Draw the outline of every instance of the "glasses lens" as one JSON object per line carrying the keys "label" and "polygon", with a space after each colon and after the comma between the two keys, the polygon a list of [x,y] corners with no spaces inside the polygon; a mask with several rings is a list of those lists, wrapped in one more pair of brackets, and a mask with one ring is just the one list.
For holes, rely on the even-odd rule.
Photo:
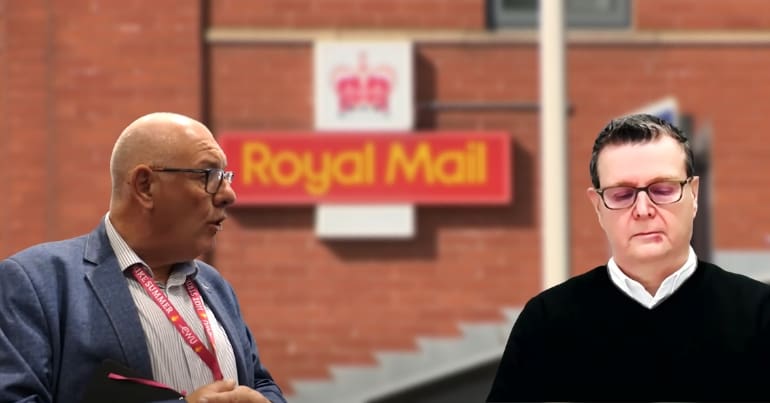
{"label": "glasses lens", "polygon": [[612,187],[604,190],[603,197],[608,208],[617,209],[627,207],[633,204],[636,192],[635,188],[627,187]]}
{"label": "glasses lens", "polygon": [[214,169],[209,172],[208,178],[206,186],[206,191],[212,194],[216,194],[221,184],[223,177],[224,171],[220,169]]}
{"label": "glasses lens", "polygon": [[223,179],[229,183],[232,183],[234,175],[234,172],[230,171],[228,172],[224,172],[223,175]]}
{"label": "glasses lens", "polygon": [[651,199],[656,203],[661,204],[672,203],[678,201],[681,196],[682,187],[679,182],[667,181],[669,182],[662,182],[651,184],[648,189],[648,193]]}

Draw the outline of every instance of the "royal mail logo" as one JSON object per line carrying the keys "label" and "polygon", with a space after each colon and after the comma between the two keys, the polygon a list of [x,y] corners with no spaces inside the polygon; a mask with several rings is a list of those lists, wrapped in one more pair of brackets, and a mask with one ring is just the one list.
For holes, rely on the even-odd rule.
{"label": "royal mail logo", "polygon": [[229,168],[237,172],[232,185],[237,194],[239,204],[310,204],[331,202],[360,203],[473,204],[505,204],[511,201],[511,140],[508,134],[500,132],[433,132],[408,135],[361,133],[356,135],[327,133],[322,135],[310,133],[224,133],[218,137],[229,160]]}
{"label": "royal mail logo", "polygon": [[371,109],[383,113],[388,113],[390,96],[396,81],[396,73],[394,68],[388,65],[368,66],[366,52],[361,52],[358,57],[359,58],[357,66],[342,65],[334,68],[331,74],[331,82],[338,99],[339,113],[343,114],[362,109]]}
{"label": "royal mail logo", "polygon": [[379,42],[357,41],[317,41],[314,45],[314,98],[315,130],[384,130],[391,131],[412,130],[414,121],[413,70],[414,51],[411,43],[407,41],[383,41]]}

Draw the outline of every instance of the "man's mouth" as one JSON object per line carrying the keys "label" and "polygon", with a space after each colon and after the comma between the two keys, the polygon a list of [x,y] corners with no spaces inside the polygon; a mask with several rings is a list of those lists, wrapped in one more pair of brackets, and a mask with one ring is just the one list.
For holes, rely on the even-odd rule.
{"label": "man's mouth", "polygon": [[644,231],[646,232],[641,232],[634,234],[634,237],[641,236],[657,235],[661,234],[661,231]]}
{"label": "man's mouth", "polygon": [[217,228],[217,231],[221,231],[223,228],[223,222],[225,219],[225,217],[220,218],[220,219],[212,221],[209,223]]}

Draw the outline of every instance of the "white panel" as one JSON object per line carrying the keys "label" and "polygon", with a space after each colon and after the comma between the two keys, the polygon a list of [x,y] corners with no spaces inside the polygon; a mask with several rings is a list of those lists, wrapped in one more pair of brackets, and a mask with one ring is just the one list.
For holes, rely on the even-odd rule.
{"label": "white panel", "polygon": [[[315,129],[334,131],[391,131],[395,133],[413,130],[414,116],[413,47],[411,41],[317,41],[314,47],[314,85]],[[350,239],[361,238],[381,239],[412,238],[415,233],[415,206],[410,204],[354,205],[324,204],[316,206],[316,235],[322,238],[341,238]]]}
{"label": "white panel", "polygon": [[316,207],[315,222],[316,235],[321,238],[330,239],[382,238],[397,239],[415,237],[415,221],[414,206],[397,204],[369,205],[336,205],[320,205]]}
{"label": "white panel", "polygon": [[652,102],[637,109],[629,114],[651,114],[669,122],[676,126],[680,124],[680,120],[678,103],[676,98],[672,96],[668,96],[659,100]]}
{"label": "white panel", "polygon": [[414,121],[413,48],[410,41],[383,41],[379,42],[345,41],[332,42],[317,41],[314,48],[314,83],[315,129],[323,130],[412,130]]}

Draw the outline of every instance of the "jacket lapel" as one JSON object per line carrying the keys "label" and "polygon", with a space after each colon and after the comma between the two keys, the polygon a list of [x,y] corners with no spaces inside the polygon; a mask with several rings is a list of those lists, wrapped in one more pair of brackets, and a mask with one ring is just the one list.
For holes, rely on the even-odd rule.
{"label": "jacket lapel", "polygon": [[225,309],[225,305],[219,296],[215,293],[211,292],[211,288],[202,277],[199,269],[199,274],[196,278],[197,285],[208,306],[215,315],[217,320],[226,332],[232,346],[235,357],[237,369],[239,376],[239,383],[244,384],[251,384],[252,380],[247,378],[250,376],[246,370],[246,360],[244,347],[240,341],[238,329],[233,321],[232,315]]}
{"label": "jacket lapel", "polygon": [[90,284],[97,299],[106,313],[118,339],[125,358],[125,365],[137,371],[145,377],[152,378],[152,370],[144,334],[135,304],[126,283],[126,279],[120,269],[119,264],[107,236],[103,220],[98,228],[89,234],[85,249],[84,259],[93,265],[86,270],[86,279]]}

